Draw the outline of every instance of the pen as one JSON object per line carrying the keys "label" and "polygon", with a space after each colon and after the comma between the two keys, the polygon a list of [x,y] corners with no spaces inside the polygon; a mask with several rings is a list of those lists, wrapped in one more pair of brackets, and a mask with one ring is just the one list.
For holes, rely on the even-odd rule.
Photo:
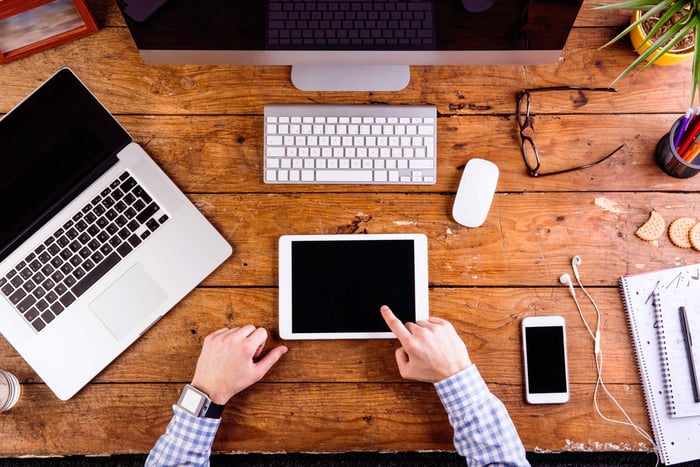
{"label": "pen", "polygon": [[700,135],[693,140],[693,141],[684,152],[678,155],[686,162],[691,163],[700,152]]}
{"label": "pen", "polygon": [[694,398],[696,403],[700,402],[700,385],[698,381],[698,370],[693,350],[693,345],[692,336],[687,317],[686,307],[682,306],[679,309],[681,321],[681,325],[686,346],[687,352],[691,375],[691,380],[693,388]]}
{"label": "pen", "polygon": [[700,114],[695,114],[689,121],[687,125],[685,130],[681,136],[681,139],[677,148],[676,149],[679,154],[687,150],[688,145],[693,141],[700,132]]}
{"label": "pen", "polygon": [[688,109],[683,117],[674,137],[674,148],[678,149],[682,137],[687,127],[690,120],[693,115],[693,108]]}

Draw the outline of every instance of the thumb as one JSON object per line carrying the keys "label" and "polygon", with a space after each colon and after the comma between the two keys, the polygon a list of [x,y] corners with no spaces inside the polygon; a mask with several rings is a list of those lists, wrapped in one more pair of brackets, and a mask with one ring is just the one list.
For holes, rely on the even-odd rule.
{"label": "thumb", "polygon": [[256,363],[256,367],[261,371],[261,377],[265,375],[280,359],[283,355],[287,353],[288,349],[286,346],[279,346],[272,349],[262,358]]}
{"label": "thumb", "polygon": [[402,346],[396,350],[395,354],[397,363],[399,370],[402,375],[404,374],[404,370],[409,364],[409,355]]}

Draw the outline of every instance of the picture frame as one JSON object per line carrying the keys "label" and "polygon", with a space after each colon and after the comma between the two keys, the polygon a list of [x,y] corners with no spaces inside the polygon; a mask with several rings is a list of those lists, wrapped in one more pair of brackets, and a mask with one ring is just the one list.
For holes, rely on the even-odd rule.
{"label": "picture frame", "polygon": [[37,52],[51,48],[77,38],[96,32],[98,27],[84,0],[2,0],[0,4],[0,65],[21,58]]}

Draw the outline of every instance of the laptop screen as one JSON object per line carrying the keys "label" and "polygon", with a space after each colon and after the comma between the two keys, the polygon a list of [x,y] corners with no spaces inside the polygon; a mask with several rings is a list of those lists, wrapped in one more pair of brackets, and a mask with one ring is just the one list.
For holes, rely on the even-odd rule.
{"label": "laptop screen", "polygon": [[69,69],[62,69],[16,107],[0,121],[0,205],[2,212],[0,219],[0,261],[5,257],[116,161],[116,153],[132,141],[129,135]]}

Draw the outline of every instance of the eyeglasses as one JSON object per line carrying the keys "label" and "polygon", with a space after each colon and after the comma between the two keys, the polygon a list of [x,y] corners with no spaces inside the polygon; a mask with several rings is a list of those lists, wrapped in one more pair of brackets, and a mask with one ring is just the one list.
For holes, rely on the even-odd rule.
{"label": "eyeglasses", "polygon": [[[516,115],[520,131],[522,155],[530,176],[535,177],[539,177],[560,174],[588,168],[596,165],[606,160],[612,156],[625,146],[624,142],[609,154],[601,159],[594,162],[571,168],[543,173],[539,171],[541,162],[539,154],[533,139],[534,133],[533,119],[530,115],[530,108],[531,94],[537,92],[572,90],[589,91],[618,92],[616,88],[594,88],[575,86],[555,86],[539,88],[526,89],[518,93],[516,97]],[[525,103],[525,113],[522,112],[523,103]],[[529,129],[532,136],[525,133]]]}

